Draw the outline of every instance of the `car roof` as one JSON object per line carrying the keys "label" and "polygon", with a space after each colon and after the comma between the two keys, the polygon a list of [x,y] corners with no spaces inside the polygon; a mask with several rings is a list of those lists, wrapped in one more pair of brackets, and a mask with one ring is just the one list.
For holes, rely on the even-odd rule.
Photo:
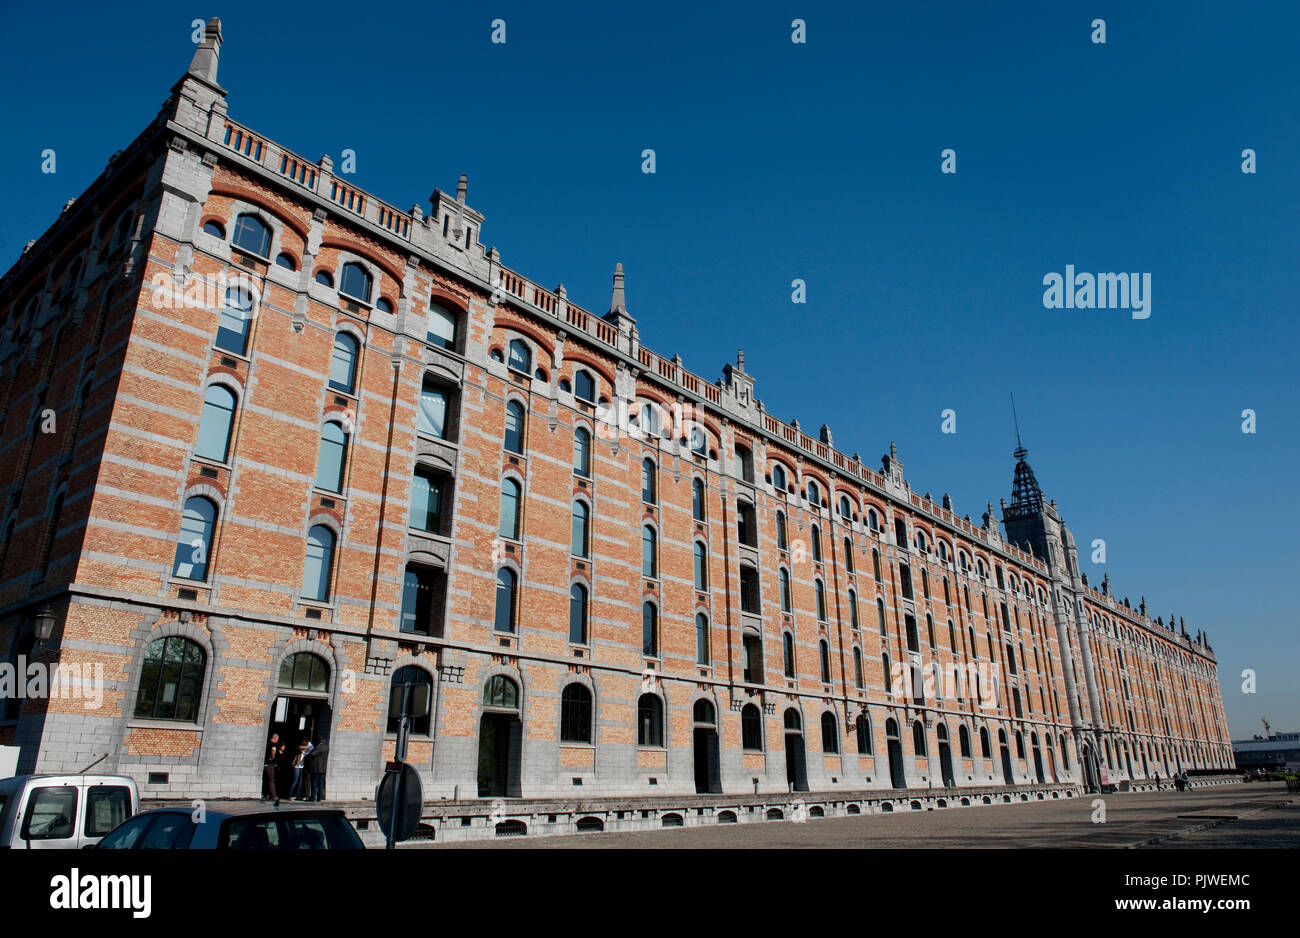
{"label": "car roof", "polygon": [[[308,804],[286,804],[276,807],[266,802],[251,800],[249,801],[237,801],[205,802],[203,809],[208,818],[217,817],[239,817],[262,814],[268,815],[283,814],[329,814],[344,815],[341,809]],[[176,812],[193,813],[194,807],[190,802],[179,802],[174,804],[163,805],[140,812],[137,816],[166,812]]]}
{"label": "car roof", "polygon": [[130,786],[135,786],[135,780],[127,776],[104,774],[86,773],[84,774],[46,774],[20,775],[0,780],[0,789],[12,790],[33,781],[61,780],[65,784],[75,783],[86,784],[124,784]]}

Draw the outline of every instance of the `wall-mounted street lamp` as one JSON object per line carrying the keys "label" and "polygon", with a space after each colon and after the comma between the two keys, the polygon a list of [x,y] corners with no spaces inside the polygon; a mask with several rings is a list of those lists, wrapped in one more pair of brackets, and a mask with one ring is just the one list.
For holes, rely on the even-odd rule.
{"label": "wall-mounted street lamp", "polygon": [[56,620],[55,612],[47,604],[39,610],[35,617],[35,638],[42,643],[49,641],[52,637]]}

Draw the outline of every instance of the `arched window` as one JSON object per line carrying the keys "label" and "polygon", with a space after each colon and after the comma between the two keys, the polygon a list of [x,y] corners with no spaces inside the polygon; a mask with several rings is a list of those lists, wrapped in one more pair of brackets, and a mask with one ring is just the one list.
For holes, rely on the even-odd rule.
{"label": "arched window", "polygon": [[279,670],[278,683],[279,687],[316,692],[327,692],[330,670],[328,663],[318,655],[306,652],[300,652],[284,657]]}
{"label": "arched window", "polygon": [[856,632],[860,627],[858,612],[857,595],[855,591],[850,589],[847,596],[847,602],[851,629]]}
{"label": "arched window", "polygon": [[225,240],[225,232],[224,228],[219,222],[209,220],[203,224],[202,229],[205,233],[222,240]]}
{"label": "arched window", "polygon": [[754,751],[759,751],[763,749],[761,712],[755,704],[745,704],[741,712],[742,734],[742,749]]}
{"label": "arched window", "polygon": [[182,636],[169,636],[153,640],[146,646],[134,715],[139,718],[195,722],[197,718],[205,669],[206,656],[201,646]]}
{"label": "arched window", "polygon": [[560,737],[562,742],[590,744],[592,740],[592,726],[593,708],[591,691],[582,684],[573,683],[566,686],[562,692],[561,709],[561,726]]}
{"label": "arched window", "polygon": [[878,516],[875,510],[873,508],[868,509],[866,517],[868,528],[873,531],[879,531],[879,521]]}
{"label": "arched window", "polygon": [[271,230],[256,215],[245,213],[237,217],[232,240],[233,245],[240,249],[257,255],[263,258],[269,258],[272,240]]}
{"label": "arched window", "polygon": [[705,504],[705,486],[703,480],[695,478],[692,483],[692,506],[693,520],[700,522],[706,521]]}
{"label": "arched window", "polygon": [[340,293],[354,298],[366,303],[370,302],[373,283],[372,275],[360,264],[355,262],[348,262],[343,265],[340,280]]}
{"label": "arched window", "polygon": [[642,575],[648,578],[657,578],[657,560],[656,537],[655,530],[647,525],[642,528]]}
{"label": "arched window", "polygon": [[827,684],[831,683],[831,669],[828,643],[825,639],[819,640],[819,651],[820,673],[822,682]]}
{"label": "arched window", "polygon": [[922,567],[921,575],[924,598],[928,601],[930,597],[928,574],[926,570]]}
{"label": "arched window", "polygon": [[821,719],[822,752],[834,754],[839,752],[838,731],[836,718],[831,712],[823,712]]}
{"label": "arched window", "polygon": [[982,758],[987,759],[991,758],[991,748],[989,735],[986,727],[980,727],[980,741],[982,754]]}
{"label": "arched window", "polygon": [[653,694],[642,694],[638,702],[638,746],[659,747],[664,746],[663,735],[663,702],[659,697]]}
{"label": "arched window", "polygon": [[807,484],[807,497],[812,506],[816,508],[820,506],[820,497],[818,485],[815,481],[809,480]]}
{"label": "arched window", "polygon": [[916,547],[920,552],[925,553],[927,552],[927,540],[924,532],[918,530],[916,533],[915,543]]}
{"label": "arched window", "polygon": [[506,478],[502,484],[501,506],[499,532],[500,536],[515,540],[519,540],[520,526],[520,509],[521,489],[519,483],[511,478]]}
{"label": "arched window", "polygon": [[586,478],[591,476],[591,434],[583,427],[575,428],[573,451],[573,470],[576,475]]}
{"label": "arched window", "polygon": [[643,655],[650,657],[658,657],[658,646],[657,611],[653,603],[645,602],[643,606],[642,614],[643,634]]}
{"label": "arched window", "polygon": [[965,724],[961,724],[959,728],[959,744],[961,757],[970,759],[972,755],[969,729]]}
{"label": "arched window", "polygon": [[823,562],[821,544],[821,534],[819,526],[814,524],[810,528],[810,549],[813,562],[818,563]]}
{"label": "arched window", "polygon": [[308,533],[302,592],[303,599],[325,602],[329,600],[329,590],[336,539],[333,531],[322,525],[314,525]]}
{"label": "arched window", "polygon": [[432,679],[430,673],[420,667],[408,665],[398,669],[393,673],[390,684],[386,731],[391,734],[397,734],[404,707],[419,716],[409,716],[409,729],[413,735],[429,736],[431,725],[431,707],[422,704],[432,700]]}
{"label": "arched window", "polygon": [[589,557],[589,509],[583,501],[574,501],[572,507],[571,549],[574,556],[583,557]]}
{"label": "arched window", "polygon": [[355,383],[357,357],[359,345],[356,339],[348,333],[339,332],[336,336],[334,344],[329,383],[329,387],[349,394],[353,392]]}
{"label": "arched window", "polygon": [[824,585],[820,579],[816,579],[814,585],[818,622],[826,622],[827,618],[827,605]]}
{"label": "arched window", "polygon": [[317,487],[330,492],[341,492],[348,441],[348,435],[338,422],[331,421],[326,423],[322,429],[318,460]]}
{"label": "arched window", "polygon": [[217,513],[216,505],[207,498],[195,496],[186,500],[183,511],[182,522],[176,548],[172,576],[180,578],[201,581],[205,580]]}
{"label": "arched window", "polygon": [[882,657],[885,695],[890,695],[893,693],[892,684],[892,673],[889,655],[885,653]]}
{"label": "arched window", "polygon": [[863,665],[861,650],[854,646],[853,653],[854,673],[855,687],[860,689],[864,688],[865,684]]}
{"label": "arched window", "polygon": [[780,595],[781,607],[782,611],[787,613],[792,611],[792,605],[791,584],[789,572],[784,568],[780,568],[779,573]]}
{"label": "arched window", "polygon": [[525,413],[523,404],[516,400],[511,400],[507,403],[505,417],[505,429],[503,445],[507,451],[519,454],[523,454],[524,439]]}
{"label": "arched window", "polygon": [[458,316],[451,310],[439,304],[431,302],[428,314],[426,339],[429,344],[454,351],[457,343],[457,332]]}
{"label": "arched window", "polygon": [[778,511],[776,515],[777,531],[777,545],[778,549],[783,551],[788,550],[787,523],[785,513]]}
{"label": "arched window", "polygon": [[532,370],[532,354],[528,345],[520,339],[513,339],[509,342],[507,364],[510,369],[528,375]]}
{"label": "arched window", "polygon": [[503,675],[498,674],[490,678],[485,685],[483,700],[483,706],[506,709],[519,709],[519,694],[518,687],[514,681]]}
{"label": "arched window", "polygon": [[783,721],[784,729],[789,732],[797,732],[801,731],[802,726],[799,712],[792,707],[786,710],[783,717]]}
{"label": "arched window", "polygon": [[704,428],[697,424],[690,427],[689,434],[690,446],[693,453],[703,456],[707,454],[708,435]]}
{"label": "arched window", "polygon": [[708,590],[707,559],[706,548],[703,542],[696,541],[694,545],[694,575],[695,589],[701,591]]}
{"label": "arched window", "polygon": [[569,641],[574,644],[587,644],[588,602],[588,591],[582,584],[574,584],[570,588],[570,608]]}
{"label": "arched window", "polygon": [[855,731],[858,753],[862,755],[870,755],[872,751],[871,733],[869,719],[865,713],[860,712],[855,719]]}
{"label": "arched window", "polygon": [[275,261],[276,265],[293,271],[297,271],[297,266],[293,257],[284,251],[277,255]]}
{"label": "arched window", "polygon": [[515,627],[517,588],[517,577],[513,570],[507,567],[502,567],[497,574],[497,581],[494,630],[501,632],[513,632]]}
{"label": "arched window", "polygon": [[246,355],[253,312],[253,296],[249,290],[239,287],[229,287],[225,293],[225,301],[219,316],[219,326],[214,345],[218,348],[240,355]]}
{"label": "arched window", "polygon": [[913,723],[913,736],[914,754],[917,756],[925,756],[927,753],[926,738],[923,725],[919,720]]}
{"label": "arched window", "polygon": [[579,400],[594,404],[596,400],[596,381],[588,371],[578,369],[574,378],[574,396]]}
{"label": "arched window", "polygon": [[851,503],[847,495],[841,495],[839,502],[839,509],[841,516],[847,519],[851,519],[852,515]]}
{"label": "arched window", "polygon": [[879,627],[880,633],[882,637],[887,637],[887,629],[884,602],[882,598],[878,598],[877,600]]}
{"label": "arched window", "polygon": [[649,437],[660,437],[663,433],[663,420],[658,405],[651,401],[643,400],[639,403],[636,417],[637,423],[644,434]]}
{"label": "arched window", "polygon": [[787,678],[791,678],[795,677],[794,649],[794,640],[793,635],[787,631],[782,634],[783,642],[783,652],[784,674]]}
{"label": "arched window", "polygon": [[643,502],[651,504],[656,503],[656,467],[654,461],[648,457],[642,460],[642,496]]}
{"label": "arched window", "polygon": [[877,583],[883,583],[881,562],[879,550],[873,549],[872,554],[874,578]]}
{"label": "arched window", "polygon": [[696,654],[697,664],[707,666],[710,662],[709,639],[709,626],[708,617],[703,613],[696,613]]}
{"label": "arched window", "polygon": [[772,469],[772,482],[775,490],[779,493],[785,494],[787,488],[787,479],[785,469],[779,464],[774,463]]}
{"label": "arched window", "polygon": [[327,270],[320,270],[315,273],[314,277],[314,281],[328,288],[333,288],[333,277]]}
{"label": "arched window", "polygon": [[846,536],[843,542],[845,561],[845,565],[846,571],[850,574],[855,572],[854,567],[853,550],[851,538]]}

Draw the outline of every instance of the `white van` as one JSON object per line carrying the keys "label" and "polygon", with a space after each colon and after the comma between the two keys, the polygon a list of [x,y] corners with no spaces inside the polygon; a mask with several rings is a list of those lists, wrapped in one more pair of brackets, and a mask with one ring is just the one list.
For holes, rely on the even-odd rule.
{"label": "white van", "polygon": [[138,791],[135,781],[129,777],[113,775],[25,775],[0,780],[0,848],[27,849],[75,849],[95,844],[106,834],[139,811]]}

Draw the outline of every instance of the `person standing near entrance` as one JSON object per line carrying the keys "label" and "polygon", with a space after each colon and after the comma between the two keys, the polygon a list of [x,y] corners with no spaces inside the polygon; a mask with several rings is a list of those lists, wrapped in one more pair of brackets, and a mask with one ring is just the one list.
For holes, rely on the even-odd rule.
{"label": "person standing near entrance", "polygon": [[305,761],[311,748],[311,742],[304,737],[299,743],[292,757],[291,765],[292,771],[292,778],[288,792],[288,797],[292,800],[296,799],[305,800],[299,795],[300,789],[306,791],[303,787],[305,766]]}
{"label": "person standing near entrance", "polygon": [[271,733],[264,762],[264,777],[269,799],[274,801],[275,806],[279,805],[279,799],[276,786],[277,762],[278,754],[283,748],[279,741],[279,733]]}
{"label": "person standing near entrance", "polygon": [[329,742],[327,738],[322,738],[319,743],[312,751],[308,757],[307,763],[310,774],[310,801],[323,801],[325,777],[329,750]]}

